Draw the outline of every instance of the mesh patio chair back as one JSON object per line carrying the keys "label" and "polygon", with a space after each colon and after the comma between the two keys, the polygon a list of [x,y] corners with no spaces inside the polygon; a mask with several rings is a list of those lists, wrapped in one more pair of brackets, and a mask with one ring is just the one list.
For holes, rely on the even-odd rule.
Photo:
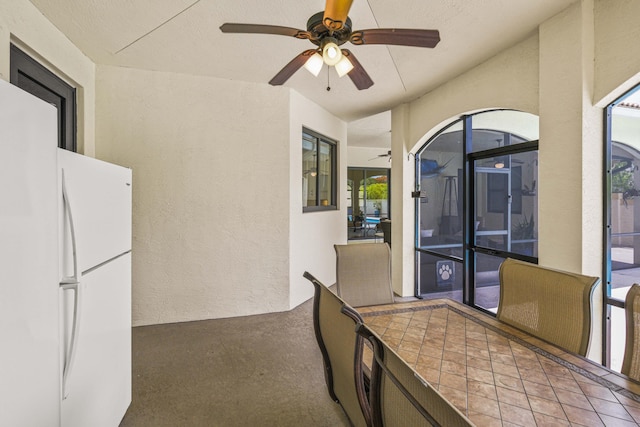
{"label": "mesh patio chair back", "polygon": [[569,351],[585,356],[588,350],[592,317],[592,297],[599,278],[556,270],[508,258],[501,264],[499,272],[500,280],[500,295],[497,318],[504,322]]}
{"label": "mesh patio chair back", "polygon": [[391,287],[390,248],[386,243],[365,243],[361,244],[334,245],[336,253],[336,278],[338,295],[351,306],[355,307],[393,303],[394,299]]}
{"label": "mesh patio chair back", "polygon": [[332,399],[341,405],[354,427],[370,426],[370,412],[368,400],[356,383],[363,380],[362,363],[354,363],[355,359],[362,362],[363,340],[355,331],[355,327],[361,320],[360,316],[353,310],[343,313],[342,308],[346,306],[345,302],[309,273],[305,272],[304,277],[311,281],[315,289],[313,311],[313,319],[315,335],[323,357],[325,379],[329,393]]}
{"label": "mesh patio chair back", "polygon": [[634,283],[629,290],[625,299],[626,336],[625,351],[621,372],[637,381],[640,381],[640,285]]}

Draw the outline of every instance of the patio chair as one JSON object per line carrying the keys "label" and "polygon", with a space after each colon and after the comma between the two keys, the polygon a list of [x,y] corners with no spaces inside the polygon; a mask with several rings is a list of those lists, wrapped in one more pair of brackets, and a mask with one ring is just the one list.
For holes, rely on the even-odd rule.
{"label": "patio chair", "polygon": [[442,426],[453,427],[474,425],[464,415],[443,397],[440,393],[424,380],[409,366],[370,329],[361,322],[357,327],[358,333],[370,342],[373,348],[373,360],[371,372],[370,397],[372,416],[372,426],[377,427],[401,427]]}
{"label": "patio chair", "polygon": [[341,405],[354,427],[370,426],[371,417],[368,399],[363,389],[356,384],[364,381],[362,361],[363,345],[363,340],[355,331],[355,327],[363,319],[353,310],[348,310],[343,313],[342,308],[348,305],[307,271],[304,275],[315,287],[313,311],[313,320],[315,335],[323,357],[325,379],[329,394],[333,400]]}
{"label": "patio chair", "polygon": [[389,245],[390,248],[391,244],[391,221],[389,220],[381,220],[380,225],[383,235],[383,241]]}
{"label": "patio chair", "polygon": [[336,270],[337,294],[353,307],[394,303],[394,298],[391,286],[390,261],[390,247],[385,243],[361,243],[363,244],[334,245],[336,253]]}
{"label": "patio chair", "polygon": [[623,362],[621,372],[635,380],[640,382],[640,285],[634,283],[629,290],[625,299],[626,336],[625,349]]}
{"label": "patio chair", "polygon": [[585,356],[588,349],[591,329],[592,307],[592,297],[599,278],[556,270],[508,258],[501,265],[499,269],[500,293],[497,316],[499,320],[572,352]]}

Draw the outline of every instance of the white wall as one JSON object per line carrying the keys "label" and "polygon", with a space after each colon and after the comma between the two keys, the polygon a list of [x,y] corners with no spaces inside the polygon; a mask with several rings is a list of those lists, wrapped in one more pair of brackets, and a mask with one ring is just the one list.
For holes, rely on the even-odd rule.
{"label": "white wall", "polygon": [[[306,270],[327,285],[335,284],[335,251],[332,245],[347,243],[347,233],[346,203],[347,197],[346,185],[347,167],[347,124],[292,90],[291,91],[290,114],[290,194],[289,208],[290,222],[290,273],[291,277],[290,306],[294,307],[312,296],[314,287],[302,275]],[[301,141],[302,127],[306,127],[334,140],[338,141],[338,210],[302,213],[302,152]]]}
{"label": "white wall", "polygon": [[52,24],[27,0],[0,1],[0,78],[9,81],[10,77],[10,43],[14,43],[56,74],[77,88],[78,116],[78,151],[93,157],[95,144],[95,65]]}
{"label": "white wall", "polygon": [[169,73],[100,66],[97,73],[97,154],[100,158],[131,167],[134,175],[133,250],[133,322],[137,325],[237,316],[289,309],[289,249],[290,133],[289,118],[290,102],[288,90],[263,85]]}

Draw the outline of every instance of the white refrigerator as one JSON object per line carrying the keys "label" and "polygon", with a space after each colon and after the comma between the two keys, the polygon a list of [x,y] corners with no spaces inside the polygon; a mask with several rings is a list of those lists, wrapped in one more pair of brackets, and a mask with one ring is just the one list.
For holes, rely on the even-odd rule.
{"label": "white refrigerator", "polygon": [[131,173],[129,169],[58,149],[56,109],[0,79],[0,176],[3,180],[0,203],[0,334],[3,344],[0,354],[0,424],[20,427],[61,426],[118,426],[131,400]]}
{"label": "white refrigerator", "polygon": [[62,378],[62,427],[117,427],[131,401],[131,180],[131,170],[64,150],[58,149],[60,225],[59,234],[60,272],[60,315]]}

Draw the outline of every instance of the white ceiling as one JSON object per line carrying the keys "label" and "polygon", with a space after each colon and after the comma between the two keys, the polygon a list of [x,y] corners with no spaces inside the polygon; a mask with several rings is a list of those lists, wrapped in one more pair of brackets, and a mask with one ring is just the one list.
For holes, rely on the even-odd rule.
{"label": "white ceiling", "polygon": [[[359,92],[347,76],[339,80],[335,71],[324,68],[317,79],[304,69],[298,70],[285,84],[347,122],[353,122],[349,127],[349,145],[390,147],[390,114],[380,114],[401,103],[411,101],[532,34],[540,23],[561,11],[576,0],[355,0],[349,14],[355,30],[374,28],[415,28],[440,30],[441,42],[433,49],[383,45],[345,46],[351,50],[375,82],[371,88]],[[224,34],[218,29],[224,22],[268,24],[306,29],[307,18],[324,9],[325,1],[316,0],[30,0],[42,13],[88,56],[96,63],[210,76],[266,84],[281,68],[302,51],[314,47],[308,40],[299,40],[292,37],[257,34]],[[329,75],[331,90],[326,90]]]}

